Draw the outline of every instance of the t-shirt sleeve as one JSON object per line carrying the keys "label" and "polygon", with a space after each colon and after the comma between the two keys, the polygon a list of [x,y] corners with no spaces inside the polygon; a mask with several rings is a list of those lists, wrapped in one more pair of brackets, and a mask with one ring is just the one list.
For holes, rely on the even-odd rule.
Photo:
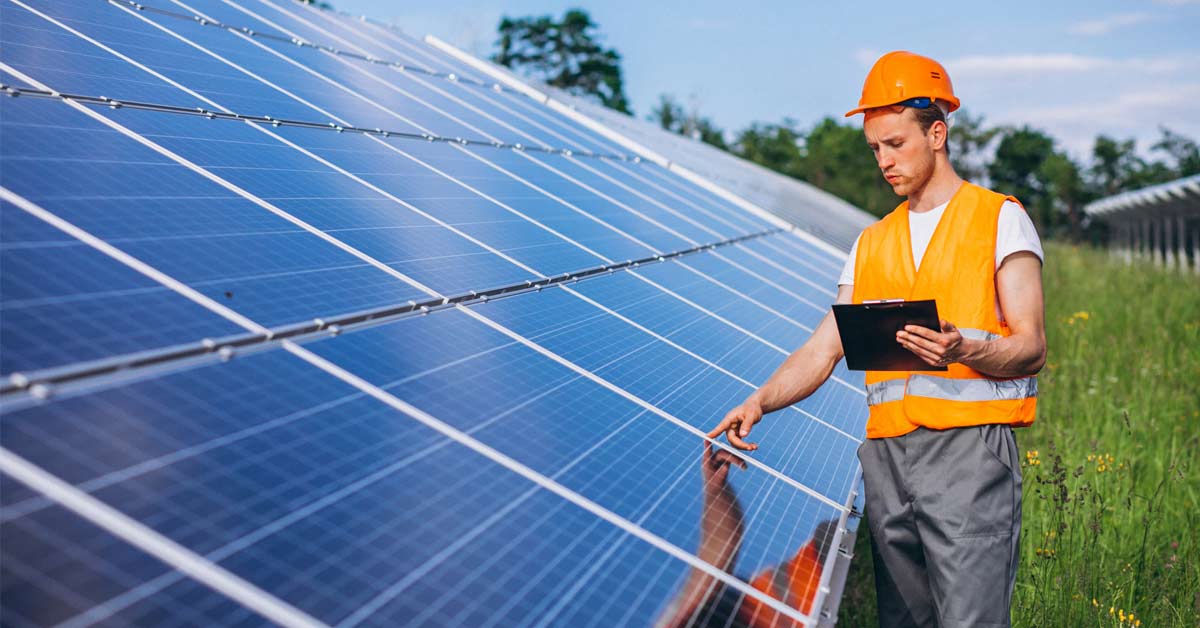
{"label": "t-shirt sleeve", "polygon": [[848,257],[845,263],[837,285],[854,285],[855,262],[858,244],[861,237],[861,233],[856,239],[851,249]]}
{"label": "t-shirt sleeve", "polygon": [[1029,251],[1035,253],[1044,263],[1044,253],[1037,231],[1028,213],[1017,204],[1011,201],[1005,201],[1002,205],[998,223],[995,264],[998,270],[1008,255],[1023,251]]}

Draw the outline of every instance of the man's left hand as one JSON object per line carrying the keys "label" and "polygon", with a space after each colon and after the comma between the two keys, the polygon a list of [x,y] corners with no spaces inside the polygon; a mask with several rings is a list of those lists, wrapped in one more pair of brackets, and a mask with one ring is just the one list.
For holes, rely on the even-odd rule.
{"label": "man's left hand", "polygon": [[896,335],[897,342],[912,352],[932,366],[943,366],[960,361],[966,354],[965,339],[954,325],[948,321],[941,319],[940,324],[942,329],[941,333],[921,326],[911,325],[906,325],[902,331],[898,331]]}

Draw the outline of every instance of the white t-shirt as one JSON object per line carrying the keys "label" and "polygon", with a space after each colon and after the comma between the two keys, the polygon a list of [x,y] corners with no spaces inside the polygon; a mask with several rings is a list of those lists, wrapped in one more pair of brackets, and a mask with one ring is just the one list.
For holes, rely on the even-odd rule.
{"label": "white t-shirt", "polygon": [[[1044,254],[1036,229],[1027,213],[1018,204],[1006,200],[1002,205],[998,222],[995,263],[997,271],[1008,256],[1021,251],[1031,251],[1044,261]],[[949,202],[922,213],[908,212],[912,251],[914,263],[919,268],[925,252],[941,217]],[[857,248],[859,243],[857,238],[845,263],[838,285],[853,285]],[[996,312],[1000,312],[998,302]]]}

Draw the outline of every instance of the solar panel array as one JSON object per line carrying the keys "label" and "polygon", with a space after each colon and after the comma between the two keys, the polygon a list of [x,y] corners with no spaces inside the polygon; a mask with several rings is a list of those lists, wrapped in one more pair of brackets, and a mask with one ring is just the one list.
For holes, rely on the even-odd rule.
{"label": "solar panel array", "polygon": [[693,173],[721,187],[844,250],[850,249],[858,235],[877,218],[842,199],[807,183],[768,169],[697,140],[664,130],[658,124],[610,109],[557,88],[522,78],[502,67],[472,57],[431,35],[429,40],[432,45],[481,68],[504,83],[548,103],[560,103],[565,107],[600,123],[620,136],[643,147],[653,147],[651,152],[660,157],[657,161],[669,170],[685,175]]}
{"label": "solar panel array", "polygon": [[755,434],[764,446],[740,463],[702,435],[807,338],[830,304],[842,258],[828,246],[626,151],[592,129],[401,33],[285,1],[2,0],[0,9],[0,323],[0,551],[0,621],[9,626],[46,625],[609,625],[738,620],[778,625],[815,624],[835,594],[859,478],[856,450],[866,426],[861,380],[840,367],[816,395],[765,420]]}

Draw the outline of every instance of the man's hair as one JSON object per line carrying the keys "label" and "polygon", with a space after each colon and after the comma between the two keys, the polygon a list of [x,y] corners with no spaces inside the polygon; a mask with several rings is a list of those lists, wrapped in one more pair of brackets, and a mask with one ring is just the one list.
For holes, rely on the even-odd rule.
{"label": "man's hair", "polygon": [[[927,133],[934,123],[940,121],[947,124],[947,131],[949,127],[946,114],[941,103],[936,102],[930,106],[923,109],[908,107],[911,109],[920,128],[923,133]],[[948,158],[950,155],[950,147],[949,138],[948,136],[944,147]]]}

